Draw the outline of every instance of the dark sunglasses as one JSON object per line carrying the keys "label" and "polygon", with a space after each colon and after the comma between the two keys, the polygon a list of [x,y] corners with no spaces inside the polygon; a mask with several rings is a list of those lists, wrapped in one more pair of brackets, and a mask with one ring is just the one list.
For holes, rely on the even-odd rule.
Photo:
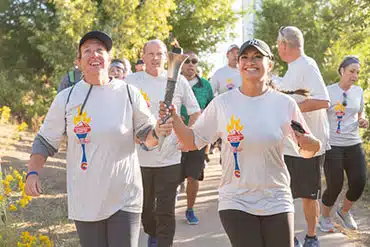
{"label": "dark sunglasses", "polygon": [[198,63],[198,60],[195,58],[191,59],[189,59],[185,60],[185,64],[189,64],[190,62],[195,65],[196,64]]}
{"label": "dark sunglasses", "polygon": [[343,99],[342,104],[345,108],[347,105],[347,95],[344,91],[343,94]]}

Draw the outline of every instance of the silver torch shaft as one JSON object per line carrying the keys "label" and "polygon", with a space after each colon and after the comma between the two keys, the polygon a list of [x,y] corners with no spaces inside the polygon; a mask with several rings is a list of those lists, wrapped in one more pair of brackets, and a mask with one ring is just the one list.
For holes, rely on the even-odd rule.
{"label": "silver torch shaft", "polygon": [[[185,61],[188,57],[188,55],[182,54],[182,48],[178,47],[173,47],[172,52],[168,52],[168,76],[164,101],[167,107],[171,106],[176,86],[179,76],[181,72],[181,68]],[[159,150],[160,150],[164,141],[165,137],[166,136],[159,136]],[[162,123],[165,123],[170,117],[170,115],[167,115],[161,119]]]}

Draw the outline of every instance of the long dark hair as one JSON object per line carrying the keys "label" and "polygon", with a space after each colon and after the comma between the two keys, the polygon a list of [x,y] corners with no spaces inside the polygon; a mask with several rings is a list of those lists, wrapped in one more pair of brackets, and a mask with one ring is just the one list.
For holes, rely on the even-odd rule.
{"label": "long dark hair", "polygon": [[295,95],[300,95],[305,97],[309,97],[311,95],[310,91],[306,89],[288,90],[283,90],[279,89],[279,87],[270,79],[268,83],[267,82],[267,86],[271,87],[273,89],[285,94],[292,95],[297,94]]}

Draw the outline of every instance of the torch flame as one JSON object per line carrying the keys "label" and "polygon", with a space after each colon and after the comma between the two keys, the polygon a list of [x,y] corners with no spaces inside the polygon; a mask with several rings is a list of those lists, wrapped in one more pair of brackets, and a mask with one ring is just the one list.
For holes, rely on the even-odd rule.
{"label": "torch flame", "polygon": [[143,92],[145,91],[140,90],[140,92],[144,98],[146,102],[147,100],[147,102],[150,101],[150,99],[147,93]]}
{"label": "torch flame", "polygon": [[76,125],[81,122],[90,123],[91,119],[91,117],[87,117],[87,113],[85,110],[81,115],[81,108],[79,105],[78,110],[78,112],[77,116],[74,116],[74,124]]}
{"label": "torch flame", "polygon": [[335,111],[338,111],[336,112],[340,111],[344,112],[345,108],[343,105],[344,104],[342,104],[338,101],[335,107],[334,106]]}
{"label": "torch flame", "polygon": [[174,38],[172,42],[170,44],[175,47],[177,48],[181,48],[180,47],[179,43],[176,38]]}
{"label": "torch flame", "polygon": [[237,119],[236,120],[234,115],[232,115],[230,122],[227,126],[227,130],[229,133],[233,130],[241,132],[244,129],[244,125],[241,125],[240,122],[240,118]]}

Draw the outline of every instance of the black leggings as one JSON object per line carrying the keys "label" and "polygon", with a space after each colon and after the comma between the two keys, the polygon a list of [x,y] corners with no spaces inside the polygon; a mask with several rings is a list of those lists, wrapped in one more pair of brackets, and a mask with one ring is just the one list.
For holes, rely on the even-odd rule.
{"label": "black leggings", "polygon": [[331,150],[327,151],[324,166],[324,170],[326,178],[327,188],[324,192],[322,198],[322,202],[325,206],[330,207],[334,205],[336,200],[342,189],[344,180],[344,170],[346,174],[348,182],[348,190],[345,197],[350,201],[354,202],[358,200],[362,194],[366,183],[367,170],[366,169],[365,155],[361,144],[355,144],[357,145],[343,147],[333,146],[332,145]]}
{"label": "black leggings", "polygon": [[219,214],[222,224],[230,240],[233,247],[287,247],[293,247],[294,231],[294,213],[284,213],[268,216],[258,216],[237,210],[221,210]]}

